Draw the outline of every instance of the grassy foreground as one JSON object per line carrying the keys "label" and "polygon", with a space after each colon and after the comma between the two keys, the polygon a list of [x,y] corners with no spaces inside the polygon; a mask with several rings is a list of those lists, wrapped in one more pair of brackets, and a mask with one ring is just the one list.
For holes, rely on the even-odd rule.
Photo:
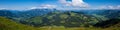
{"label": "grassy foreground", "polygon": [[10,19],[4,17],[0,17],[0,30],[120,30],[120,23],[117,24],[107,28],[101,28],[89,27],[78,27],[66,28],[62,26],[51,26],[39,27],[35,27],[27,25],[25,25],[18,23],[15,22],[10,20]]}

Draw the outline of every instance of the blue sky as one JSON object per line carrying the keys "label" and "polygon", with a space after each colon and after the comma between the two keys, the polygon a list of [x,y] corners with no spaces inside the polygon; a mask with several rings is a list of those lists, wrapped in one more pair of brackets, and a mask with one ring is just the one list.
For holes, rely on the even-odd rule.
{"label": "blue sky", "polygon": [[[49,5],[56,5],[57,7],[56,8],[63,8],[63,6],[64,6],[64,8],[76,8],[76,7],[73,7],[71,6],[72,7],[64,6],[65,4],[63,4],[60,2],[60,0],[0,0],[0,8],[6,8],[6,9],[28,9],[28,8],[32,8],[32,7],[38,7],[44,4],[49,4]],[[83,0],[83,2],[89,5],[89,8],[99,8],[100,6],[110,6],[111,7],[111,6],[114,7],[115,6],[117,7],[117,6],[120,6],[120,0]],[[83,5],[80,5],[80,9]],[[77,4],[78,6],[79,4]],[[69,1],[69,0],[68,1]],[[71,1],[71,0],[70,0]],[[74,3],[73,4],[74,4]],[[76,6],[76,5],[75,6]],[[52,7],[52,6],[51,7]]]}

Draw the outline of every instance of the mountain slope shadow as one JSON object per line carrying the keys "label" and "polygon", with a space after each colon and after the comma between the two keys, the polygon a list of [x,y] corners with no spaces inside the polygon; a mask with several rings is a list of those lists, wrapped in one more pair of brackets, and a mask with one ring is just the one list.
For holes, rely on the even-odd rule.
{"label": "mountain slope shadow", "polygon": [[106,28],[117,24],[120,23],[120,19],[109,19],[109,20],[98,23],[97,23],[94,25],[92,26],[99,27]]}

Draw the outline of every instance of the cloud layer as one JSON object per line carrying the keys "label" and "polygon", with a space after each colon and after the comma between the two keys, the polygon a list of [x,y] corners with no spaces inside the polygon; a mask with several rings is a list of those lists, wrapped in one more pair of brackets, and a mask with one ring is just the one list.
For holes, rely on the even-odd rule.
{"label": "cloud layer", "polygon": [[89,5],[82,0],[73,0],[70,2],[65,1],[67,0],[59,0],[62,4],[67,6],[78,7],[82,8],[89,7]]}
{"label": "cloud layer", "polygon": [[46,9],[56,8],[58,6],[54,5],[47,4],[43,4],[38,7],[33,7],[30,9],[45,9],[48,8]]}
{"label": "cloud layer", "polygon": [[120,5],[114,6],[109,5],[107,6],[102,6],[99,8],[104,9],[120,9]]}

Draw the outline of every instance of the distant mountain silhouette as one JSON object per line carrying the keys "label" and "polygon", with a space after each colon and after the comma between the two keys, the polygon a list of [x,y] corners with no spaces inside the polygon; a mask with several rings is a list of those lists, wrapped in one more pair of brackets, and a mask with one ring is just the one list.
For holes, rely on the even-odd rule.
{"label": "distant mountain silhouette", "polygon": [[11,10],[0,10],[0,16],[13,17],[31,17],[43,15],[56,10],[57,9],[30,9],[32,10],[23,11]]}

